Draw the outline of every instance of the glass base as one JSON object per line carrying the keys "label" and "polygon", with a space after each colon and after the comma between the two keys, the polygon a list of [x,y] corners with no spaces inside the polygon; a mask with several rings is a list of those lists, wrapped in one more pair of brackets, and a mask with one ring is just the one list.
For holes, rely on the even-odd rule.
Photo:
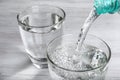
{"label": "glass base", "polygon": [[29,55],[30,58],[34,66],[39,69],[44,69],[48,68],[47,59],[48,58],[38,58],[40,59],[33,58],[33,57]]}
{"label": "glass base", "polygon": [[48,64],[34,64],[33,62],[33,65],[39,69],[44,69],[48,68]]}

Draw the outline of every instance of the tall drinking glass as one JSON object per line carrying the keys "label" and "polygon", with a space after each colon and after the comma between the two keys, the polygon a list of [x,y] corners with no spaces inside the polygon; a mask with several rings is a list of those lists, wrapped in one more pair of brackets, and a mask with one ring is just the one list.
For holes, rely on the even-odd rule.
{"label": "tall drinking glass", "polygon": [[[80,50],[76,49],[77,45],[76,40],[77,42],[78,37],[76,35],[68,34],[69,35],[64,35],[60,37],[58,37],[49,43],[47,51],[48,65],[50,74],[53,80],[105,80],[105,75],[107,71],[108,65],[108,63],[111,57],[111,51],[109,47],[106,43],[106,42],[95,36],[91,35],[87,35],[86,39],[85,40],[81,49]],[[62,41],[60,42],[57,41],[60,39],[62,39]]]}
{"label": "tall drinking glass", "polygon": [[58,7],[56,7],[48,5],[37,5],[30,7],[26,9],[17,15],[17,20],[18,22],[21,35],[25,48],[26,51],[31,60],[36,67],[41,68],[46,68],[47,66],[46,52],[46,48],[49,42],[56,37],[62,34],[62,24],[65,18],[65,14],[64,10]]}

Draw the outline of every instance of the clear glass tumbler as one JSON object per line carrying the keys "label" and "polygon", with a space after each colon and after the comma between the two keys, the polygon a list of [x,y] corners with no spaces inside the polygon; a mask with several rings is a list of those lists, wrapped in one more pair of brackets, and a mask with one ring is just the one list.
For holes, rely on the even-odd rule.
{"label": "clear glass tumbler", "polygon": [[58,7],[53,6],[49,5],[36,5],[31,7],[30,7],[26,9],[17,15],[17,19],[21,35],[25,48],[25,51],[26,49],[28,55],[33,63],[37,68],[45,68],[47,67],[47,63],[46,48],[49,42],[55,38],[56,37],[62,34],[62,24],[65,18],[65,14],[64,10]]}
{"label": "clear glass tumbler", "polygon": [[[108,63],[111,57],[111,51],[109,47],[106,43],[106,42],[99,38],[95,36],[91,35],[87,35],[87,36],[85,40],[81,49],[79,50],[75,49],[77,48],[77,42],[78,36],[70,34],[69,34],[58,37],[52,41],[50,43],[48,46],[47,51],[48,65],[50,74],[53,80],[105,80],[105,76],[107,71],[108,65]],[[57,41],[60,39],[62,39],[62,41],[60,42]]]}

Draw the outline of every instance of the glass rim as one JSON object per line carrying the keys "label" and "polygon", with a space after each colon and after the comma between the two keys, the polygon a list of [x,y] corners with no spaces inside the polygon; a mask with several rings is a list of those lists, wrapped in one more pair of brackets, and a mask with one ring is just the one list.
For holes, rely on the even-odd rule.
{"label": "glass rim", "polygon": [[[47,50],[47,58],[52,64],[53,65],[59,68],[63,69],[67,71],[76,72],[87,72],[96,70],[100,68],[105,67],[107,66],[111,58],[111,50],[109,46],[105,41],[98,37],[94,35],[90,34],[87,35],[90,36],[91,36],[96,38],[103,42],[106,46],[109,52],[108,51],[109,55],[107,59],[107,63],[102,65],[98,67],[93,68],[88,70],[73,70],[61,67],[53,62],[50,58],[48,54],[49,52],[48,51],[48,47]],[[72,34],[66,34],[68,35],[64,34],[61,36],[59,36],[54,39],[51,41],[50,42],[48,45],[49,48],[49,45],[57,39],[62,37],[65,36],[70,35],[74,35]]]}
{"label": "glass rim", "polygon": [[[17,18],[18,24],[24,26],[24,27],[29,26],[29,28],[45,28],[49,27],[54,26],[61,23],[65,20],[66,16],[66,15],[65,11],[61,8],[56,6],[50,5],[46,5],[44,4],[40,5],[42,4],[38,5],[34,5],[26,8],[24,10],[17,14]],[[42,7],[40,6],[45,7],[49,7],[59,9],[61,12],[62,10],[63,16],[62,20],[61,20],[58,22],[57,23],[45,26],[34,26],[26,25],[25,23],[21,22],[20,17],[20,16],[24,11],[25,13],[25,10],[35,7],[35,6]]]}

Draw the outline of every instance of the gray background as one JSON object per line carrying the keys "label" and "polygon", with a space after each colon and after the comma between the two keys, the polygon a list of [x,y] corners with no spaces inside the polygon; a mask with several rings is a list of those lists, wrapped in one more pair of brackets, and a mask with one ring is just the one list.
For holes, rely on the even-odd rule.
{"label": "gray background", "polygon": [[[0,0],[0,80],[50,80],[49,73],[48,75],[48,70],[39,70],[34,67],[31,63],[29,59],[25,53],[23,45],[20,37],[19,30],[17,24],[16,17],[17,13],[24,9],[26,7],[30,5],[37,4],[47,4],[51,5],[58,6],[64,9],[67,15],[63,27],[64,25],[64,32],[67,33],[74,33],[77,35],[78,32],[79,34],[80,28],[81,26],[87,16],[92,8],[93,4],[93,1],[91,0]],[[110,46],[112,51],[112,58],[109,65],[110,66],[109,69],[107,76],[107,80],[120,80],[120,15],[116,13],[116,14],[111,15],[109,14],[101,15],[95,22],[92,26],[89,32],[91,34],[93,34],[101,38],[107,42]]]}

